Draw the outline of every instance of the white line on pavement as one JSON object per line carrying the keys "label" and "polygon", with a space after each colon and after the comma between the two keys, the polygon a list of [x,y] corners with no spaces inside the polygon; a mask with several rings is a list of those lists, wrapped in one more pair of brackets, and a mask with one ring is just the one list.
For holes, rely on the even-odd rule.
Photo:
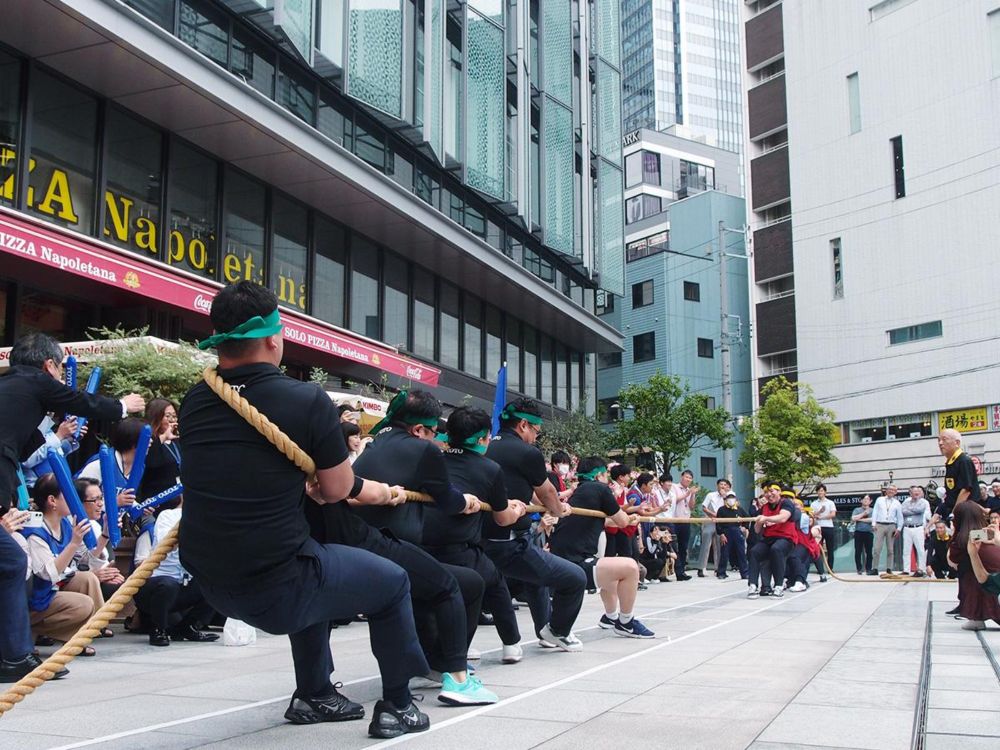
{"label": "white line on pavement", "polygon": [[[278,697],[161,723],[137,728],[56,747],[49,750],[73,750],[119,739],[138,735],[252,709],[288,700],[288,695]],[[742,588],[736,591],[688,603],[646,613],[643,617],[650,617],[701,605],[729,597],[742,592]],[[353,685],[379,679],[379,674],[344,682],[345,686]],[[595,624],[574,632],[584,632],[597,629]],[[484,654],[500,651],[501,647],[484,651]],[[523,643],[528,644],[536,642],[532,640]],[[446,724],[455,720],[449,720]]]}

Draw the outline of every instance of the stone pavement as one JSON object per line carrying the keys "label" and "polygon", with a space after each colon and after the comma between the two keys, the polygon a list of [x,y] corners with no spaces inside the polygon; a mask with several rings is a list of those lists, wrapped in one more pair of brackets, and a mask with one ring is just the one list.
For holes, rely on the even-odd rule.
{"label": "stone pavement", "polygon": [[[987,653],[1000,654],[1000,628],[986,632],[984,643],[943,612],[954,603],[954,586],[828,582],[780,599],[746,600],[743,582],[710,578],[653,585],[640,595],[638,616],[661,637],[652,641],[623,640],[595,627],[601,610],[598,596],[588,596],[576,630],[586,646],[581,654],[563,654],[527,644],[522,664],[501,665],[494,629],[481,627],[475,645],[484,651],[479,674],[504,700],[494,706],[458,710],[437,704],[434,690],[423,691],[433,731],[380,743],[365,737],[367,722],[303,727],[288,725],[281,718],[294,684],[286,638],[263,636],[250,648],[181,643],[162,649],[148,647],[145,637],[123,634],[96,643],[98,657],[73,661],[70,678],[45,686],[0,721],[0,750],[91,747],[103,749],[264,748],[406,746],[414,748],[571,749],[629,747],[783,750],[832,747],[885,750],[1000,747],[1000,681]],[[380,690],[364,624],[354,624],[333,632],[337,673],[346,694],[371,706]],[[929,607],[932,612],[928,690],[920,690]],[[523,633],[532,632],[527,609],[518,612]]]}

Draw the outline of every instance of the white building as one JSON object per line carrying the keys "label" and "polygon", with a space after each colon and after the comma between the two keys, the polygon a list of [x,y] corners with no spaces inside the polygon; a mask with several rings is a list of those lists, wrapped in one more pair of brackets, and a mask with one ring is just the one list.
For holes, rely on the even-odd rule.
{"label": "white building", "polygon": [[923,483],[944,475],[934,436],[951,424],[964,432],[966,449],[983,463],[982,479],[1000,475],[1000,336],[997,323],[1000,301],[988,283],[1000,246],[1000,6],[999,0],[761,0],[745,4],[748,211],[754,240],[755,374],[759,386],[778,373],[809,384],[842,425],[842,475],[830,484],[831,494],[850,496],[870,491],[892,476],[896,484]]}

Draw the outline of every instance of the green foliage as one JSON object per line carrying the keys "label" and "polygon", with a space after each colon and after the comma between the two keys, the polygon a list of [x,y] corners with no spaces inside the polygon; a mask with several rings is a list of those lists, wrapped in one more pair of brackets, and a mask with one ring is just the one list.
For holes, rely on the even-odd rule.
{"label": "green foliage", "polygon": [[[160,347],[149,341],[136,340],[125,343],[120,348],[95,356],[89,366],[82,366],[78,382],[85,383],[92,366],[100,366],[103,370],[101,392],[114,397],[120,397],[132,392],[141,393],[147,400],[154,397],[165,397],[179,403],[188,390],[201,379],[204,368],[214,362],[214,358],[188,343]],[[132,339],[146,336],[148,329],[96,328],[89,334],[93,339],[112,340]]]}
{"label": "green foliage", "polygon": [[602,428],[598,418],[586,414],[585,407],[581,407],[563,416],[556,417],[554,412],[545,422],[537,444],[547,458],[556,450],[561,450],[578,457],[605,456],[610,446],[608,433]]}
{"label": "green foliage", "polygon": [[319,367],[315,367],[310,370],[309,378],[309,382],[315,383],[322,387],[324,387],[330,378],[330,374],[324,369]]}
{"label": "green foliage", "polygon": [[792,383],[781,377],[767,382],[762,392],[763,405],[752,419],[748,419],[739,427],[745,438],[745,447],[739,459],[741,465],[770,479],[801,486],[801,493],[809,494],[820,481],[839,475],[842,466],[831,451],[836,443],[836,427],[834,413],[817,402],[808,386],[801,383]]}
{"label": "green foliage", "polygon": [[621,407],[629,416],[615,423],[613,442],[625,454],[638,454],[649,450],[662,453],[665,469],[680,468],[697,445],[712,445],[721,449],[733,447],[732,435],[728,427],[730,415],[723,407],[708,408],[706,396],[692,392],[686,383],[682,384],[679,378],[657,372],[643,385],[629,385],[619,393],[618,400]]}

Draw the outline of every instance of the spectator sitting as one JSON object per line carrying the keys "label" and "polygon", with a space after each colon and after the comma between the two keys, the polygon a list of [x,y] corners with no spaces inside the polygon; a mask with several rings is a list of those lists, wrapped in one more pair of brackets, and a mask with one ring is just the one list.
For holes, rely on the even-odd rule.
{"label": "spectator sitting", "polygon": [[[126,486],[134,464],[136,448],[140,433],[145,425],[144,421],[136,417],[128,417],[115,425],[112,431],[110,442],[117,471],[116,483],[117,488]],[[88,478],[102,482],[99,453],[89,458],[87,463],[77,475],[77,478]],[[135,503],[136,494],[134,491],[119,493],[119,506]]]}
{"label": "spectator sitting", "polygon": [[[144,617],[148,614],[150,622],[149,643],[153,646],[169,646],[171,641],[186,640],[198,642],[208,642],[218,640],[218,634],[202,632],[199,628],[211,621],[214,611],[204,598],[197,583],[180,564],[178,548],[174,547],[135,597]],[[152,540],[153,546],[169,532],[180,521],[182,513],[182,501],[177,507],[161,511],[157,518]]]}
{"label": "spectator sitting", "polygon": [[639,562],[646,568],[648,580],[653,581],[666,582],[670,581],[667,576],[673,572],[673,563],[677,557],[676,546],[669,530],[665,525],[654,524],[644,538],[644,552],[640,555]]}
{"label": "spectator sitting", "polygon": [[[742,523],[719,523],[718,528],[718,534],[720,541],[720,556],[717,575],[720,579],[728,579],[727,565],[730,561],[740,573],[742,579],[747,580],[749,573],[747,555],[745,529]],[[740,506],[736,495],[731,492],[725,496],[723,505],[717,511],[716,519],[747,518],[747,514]]]}
{"label": "spectator sitting", "polygon": [[[970,531],[985,528],[985,510],[976,502],[962,502],[954,510],[956,532],[949,546],[948,556],[950,564],[958,570],[959,578],[959,614],[967,620],[961,627],[967,630],[985,630],[985,620],[991,619],[1000,624],[1000,603],[995,596],[991,596],[982,590],[973,569],[968,549]],[[988,573],[1000,572],[1000,547],[991,545],[979,548],[980,562]]]}
{"label": "spectator sitting", "polygon": [[145,500],[180,483],[181,450],[179,437],[178,406],[173,401],[163,398],[154,398],[147,405],[145,416],[147,423],[152,427],[152,437],[146,459],[145,468],[137,494],[138,498]]}
{"label": "spectator sitting", "polygon": [[372,440],[371,436],[366,436],[362,437],[360,428],[357,423],[346,421],[341,421],[341,429],[349,452],[348,457],[351,464],[357,459]]}
{"label": "spectator sitting", "polygon": [[[1000,572],[991,572],[984,565],[982,559],[985,544],[995,549],[1000,547],[1000,533],[995,532],[989,536],[987,541],[969,539],[967,550],[973,572],[983,591],[995,598],[1000,596]],[[990,555],[994,554],[991,549]]]}
{"label": "spectator sitting", "polygon": [[1000,514],[1000,478],[994,478],[991,483],[990,495],[987,499],[987,509],[992,513],[996,512]]}
{"label": "spectator sitting", "polygon": [[949,578],[953,579],[957,577],[955,571],[950,568],[947,559],[948,548],[952,537],[948,525],[942,520],[938,519],[935,523],[933,529],[928,536],[926,541],[927,553],[927,575],[940,579]]}
{"label": "spectator sitting", "polygon": [[[74,524],[64,497],[53,474],[46,474],[38,478],[32,493],[35,505],[43,514],[43,526],[23,528],[15,537],[25,550],[29,560],[31,583],[29,598],[30,619],[33,632],[37,635],[46,635],[58,641],[67,642],[104,602],[99,581],[93,572],[78,570],[72,561],[87,532],[91,530],[90,520],[84,518]],[[80,654],[84,656],[93,656],[96,652],[89,645]],[[105,628],[100,635],[108,637],[111,631]]]}
{"label": "spectator sitting", "polygon": [[97,542],[95,549],[90,551],[84,544],[79,547],[75,560],[78,569],[89,569],[99,580],[103,597],[107,601],[124,582],[124,577],[116,567],[111,564],[108,546],[110,539],[108,531],[109,523],[118,523],[118,519],[111,519],[105,514],[104,499],[100,484],[94,479],[79,479],[74,483],[90,523],[92,532]]}
{"label": "spectator sitting", "polygon": [[[786,560],[796,541],[797,510],[791,498],[783,495],[782,488],[776,484],[770,484],[765,493],[765,500],[760,510],[760,516],[753,526],[761,538],[750,551],[748,563],[749,580],[748,587],[748,598],[756,598],[761,595],[782,596]],[[775,584],[771,588],[771,576]]]}
{"label": "spectator sitting", "polygon": [[79,449],[79,440],[87,434],[88,426],[84,425],[80,429],[79,439],[74,437],[78,424],[76,417],[65,417],[56,428],[52,415],[46,415],[38,427],[38,432],[43,436],[43,444],[34,451],[21,465],[26,487],[30,490],[34,485],[39,475],[50,472],[51,468],[48,463],[47,458],[49,449],[60,449],[65,456]]}

